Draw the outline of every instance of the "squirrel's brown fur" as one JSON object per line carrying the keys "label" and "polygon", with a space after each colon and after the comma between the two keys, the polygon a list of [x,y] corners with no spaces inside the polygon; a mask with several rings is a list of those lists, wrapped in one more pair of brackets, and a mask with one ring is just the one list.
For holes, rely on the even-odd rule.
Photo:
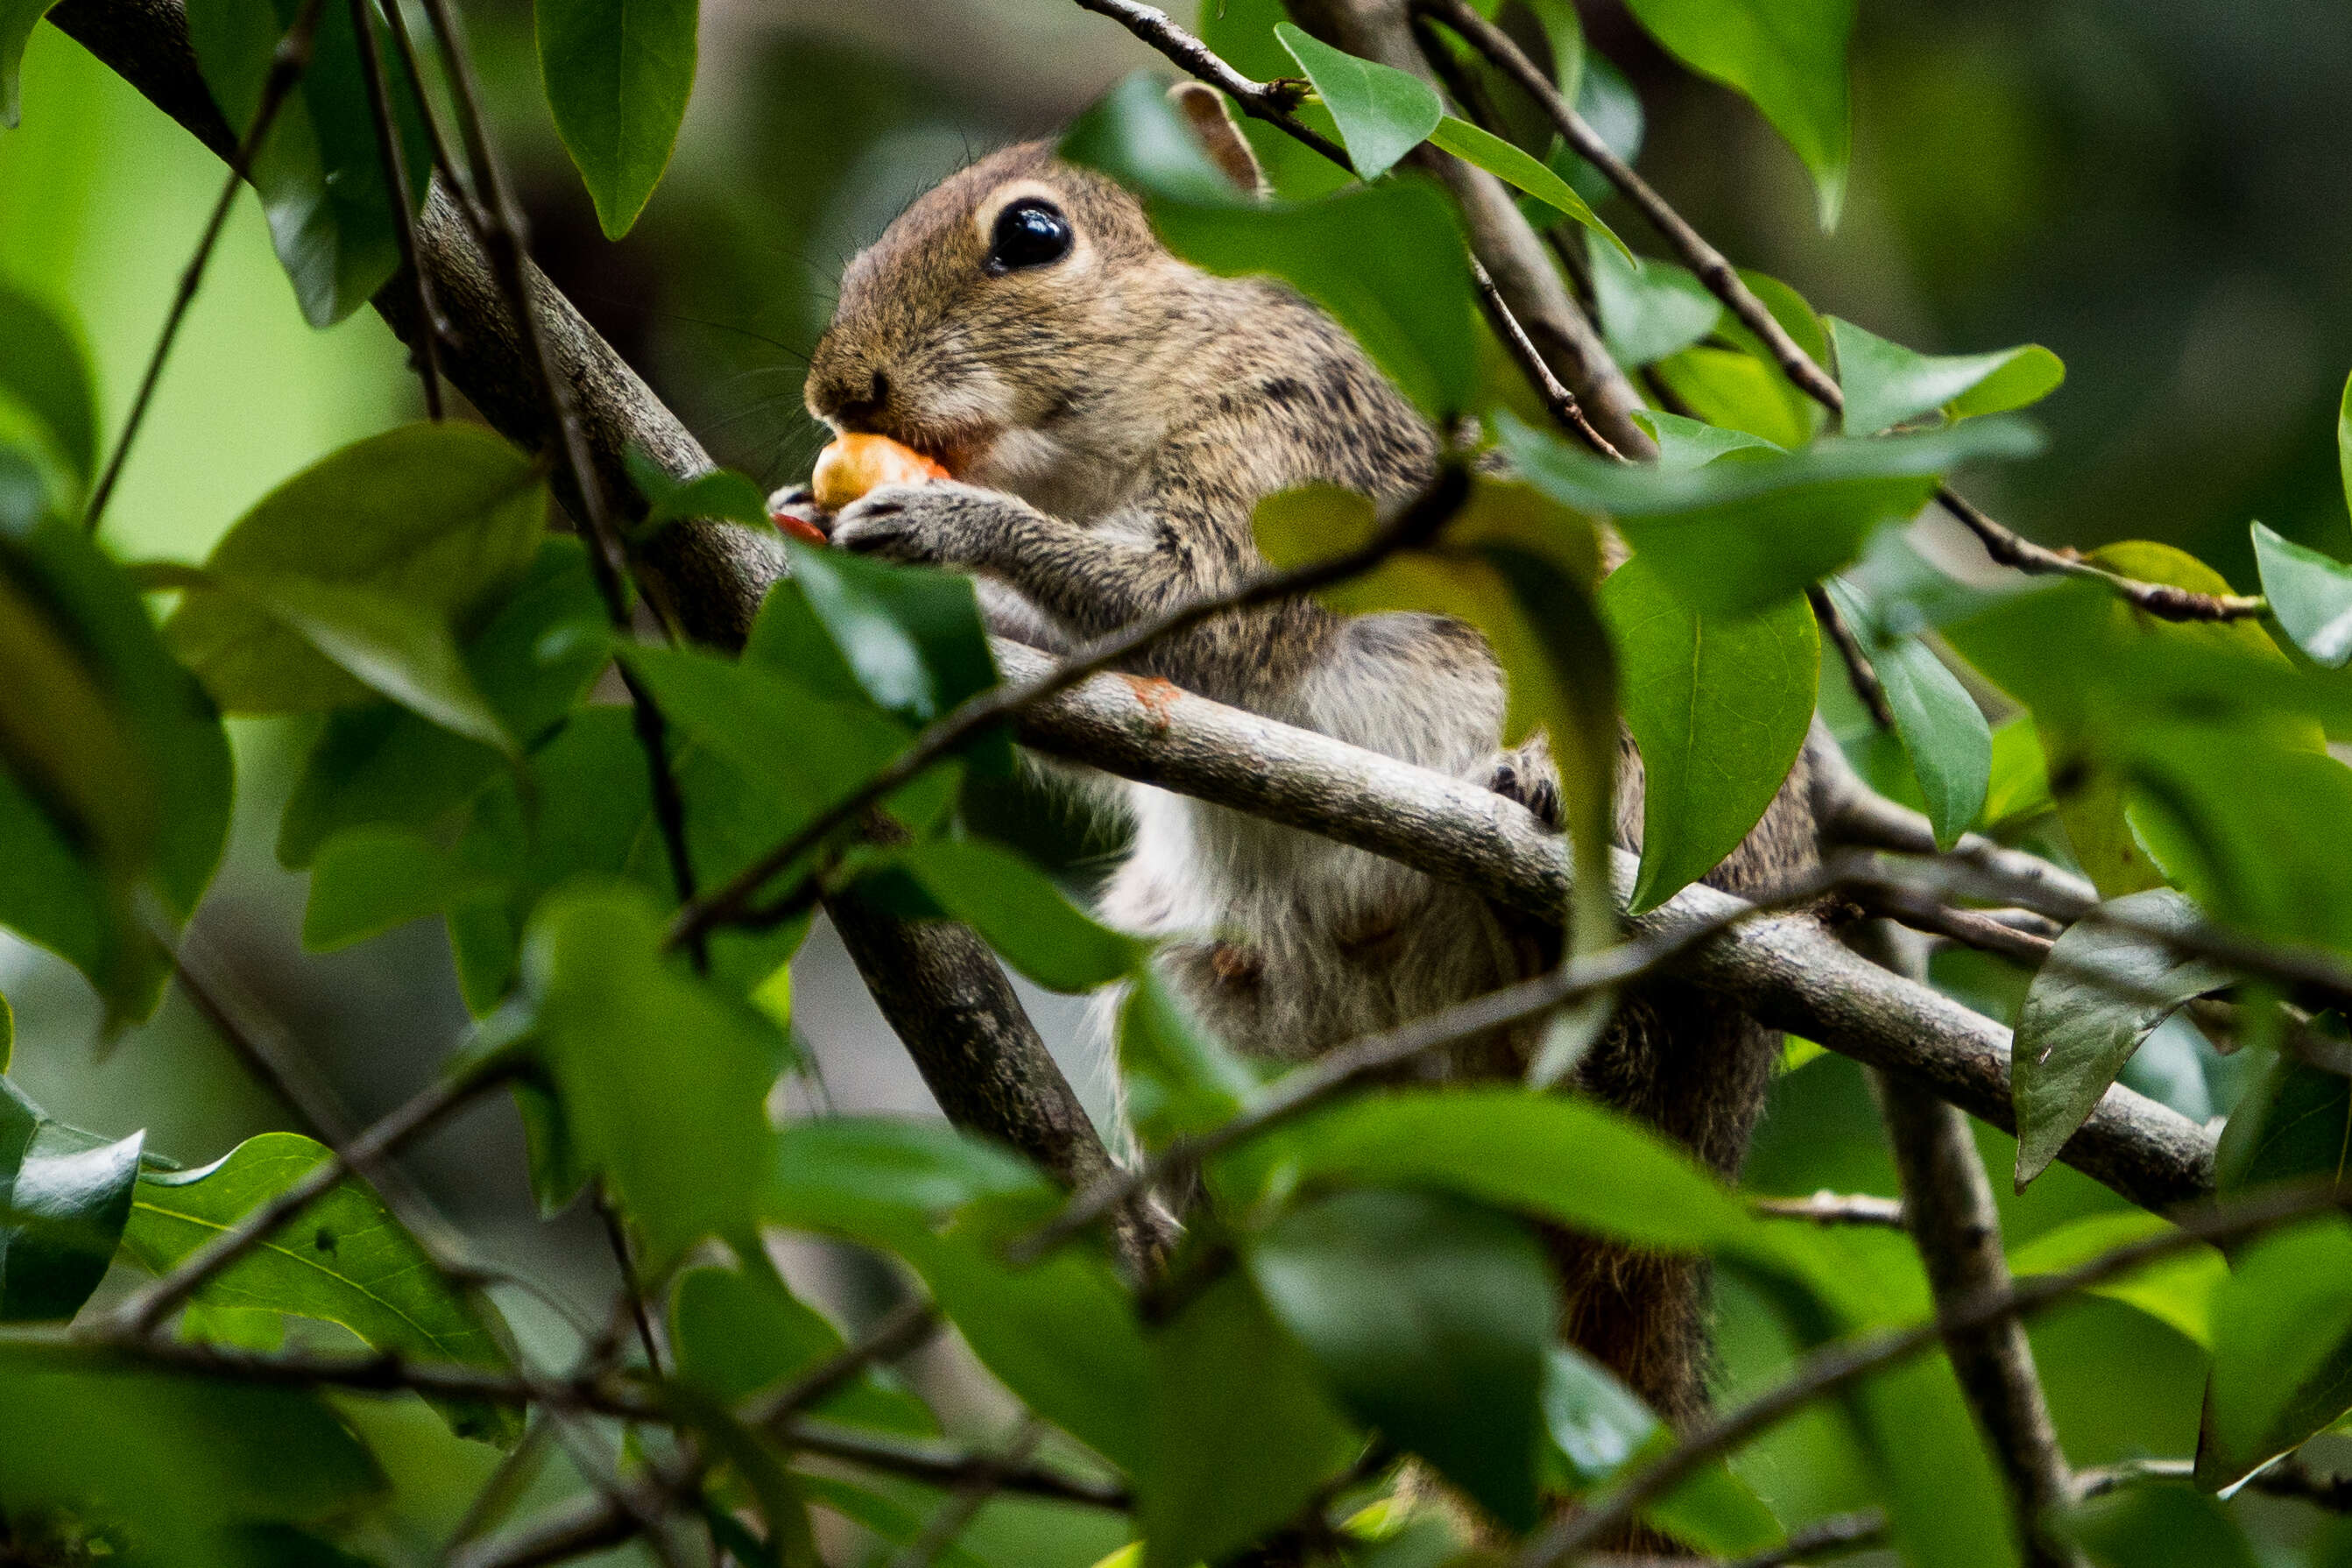
{"label": "squirrel's brown fur", "polygon": [[[941,458],[960,482],[880,489],[842,512],[834,538],[843,547],[975,572],[1002,628],[1053,647],[1083,641],[1264,569],[1250,531],[1255,501],[1306,482],[1335,483],[1391,502],[1417,492],[1433,475],[1436,447],[1428,427],[1344,331],[1279,282],[1213,277],[1171,256],[1127,192],[1032,143],[982,159],[923,197],[849,268],[808,381],[808,406],[838,430],[880,431]],[[1138,837],[1102,900],[1107,919],[1165,940],[1161,963],[1200,1011],[1242,1049],[1297,1058],[1517,979],[1547,959],[1525,931],[1473,896],[1358,850],[1158,791],[1124,786]],[[1420,614],[1341,618],[1303,600],[1213,620],[1160,645],[1135,667],[1209,696],[1502,790],[1554,816],[1556,787],[1542,747],[1501,752],[1502,679],[1481,640],[1457,623]],[[1582,1088],[1664,1130],[1728,1175],[1743,1154],[1774,1055],[1772,1038],[1721,1003],[1669,985],[1632,995],[1580,1071]],[[1562,1237],[1557,1247],[1570,1293],[1569,1331],[1678,1425],[1705,1406],[1705,1284],[1700,1266]],[[1789,873],[1814,853],[1799,780],[1714,879],[1734,889]],[[996,216],[1022,198],[1049,202],[1068,221],[1072,248],[1051,264],[1006,270],[988,265]],[[1639,833],[1639,763],[1629,747],[1622,837]]]}

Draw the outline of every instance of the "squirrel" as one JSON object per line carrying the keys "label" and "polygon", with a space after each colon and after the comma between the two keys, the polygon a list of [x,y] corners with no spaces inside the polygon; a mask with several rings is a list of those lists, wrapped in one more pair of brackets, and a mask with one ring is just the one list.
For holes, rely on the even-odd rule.
{"label": "squirrel", "polygon": [[[882,486],[840,510],[831,531],[835,547],[974,574],[993,627],[1058,652],[1262,572],[1251,516],[1261,498],[1313,482],[1341,486],[1394,506],[1423,491],[1438,469],[1436,435],[1345,331],[1283,282],[1209,275],[1163,247],[1137,198],[1035,142],[984,156],[920,197],[845,269],[835,315],[812,355],[805,403],[834,432],[883,434],[938,460],[953,480]],[[1099,896],[1109,923],[1160,941],[1157,962],[1192,1007],[1232,1045],[1262,1058],[1297,1060],[1535,973],[1559,949],[1476,896],[1367,852],[1156,789],[1106,779],[1132,820],[1133,846]],[[1129,670],[1499,791],[1559,827],[1558,784],[1542,739],[1503,749],[1504,677],[1477,633],[1446,617],[1402,612],[1346,618],[1301,598],[1218,616],[1158,644]],[[1664,984],[1633,993],[1578,1070],[1582,1089],[1664,1131],[1727,1177],[1737,1171],[1777,1056],[1776,1038],[1718,1000]],[[1678,1426],[1706,1410],[1706,1286],[1703,1264],[1560,1237],[1569,1334]],[[1735,891],[1778,879],[1811,863],[1815,848],[1801,779],[1792,779],[1747,844],[1709,879]],[[1227,113],[1207,112],[1179,99],[1218,165],[1246,192],[1259,186],[1254,159]],[[1528,1041],[1480,1042],[1445,1069],[1467,1075],[1523,1070]],[[1619,839],[1639,838],[1639,758],[1624,738]]]}

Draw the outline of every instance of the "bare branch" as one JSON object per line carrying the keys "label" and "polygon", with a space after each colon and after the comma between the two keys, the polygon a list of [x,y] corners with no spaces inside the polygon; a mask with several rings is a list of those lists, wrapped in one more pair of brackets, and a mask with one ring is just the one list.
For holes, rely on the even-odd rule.
{"label": "bare branch", "polygon": [[1880,730],[1891,730],[1895,720],[1885,688],[1853,630],[1824,588],[1817,583],[1807,589],[1807,598],[1822,629],[1826,632],[1845,666],[1852,688]]}
{"label": "bare branch", "polygon": [[1824,1226],[1847,1225],[1896,1228],[1904,1227],[1904,1212],[1901,1201],[1870,1194],[1842,1194],[1824,1189],[1810,1196],[1791,1198],[1761,1197],[1749,1199],[1748,1208],[1759,1216],[1803,1220]]}

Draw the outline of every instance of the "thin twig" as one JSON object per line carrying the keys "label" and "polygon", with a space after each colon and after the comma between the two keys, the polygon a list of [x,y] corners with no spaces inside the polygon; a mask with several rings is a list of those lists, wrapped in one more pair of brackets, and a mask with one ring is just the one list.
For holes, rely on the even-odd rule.
{"label": "thin twig", "polygon": [[[1464,0],[1412,0],[1416,9],[1438,18],[1520,85],[1545,112],[1574,152],[1593,165],[1643,213],[1645,218],[1715,296],[1765,344],[1774,362],[1799,388],[1832,414],[1843,414],[1843,397],[1836,382],[1799,345],[1739,276],[1738,270],[1602,140],[1510,37]],[[1993,559],[2021,570],[2096,579],[2139,609],[2169,620],[2228,620],[2260,616],[2268,605],[2260,595],[2212,595],[2134,579],[2022,538],[1945,487],[1937,497],[1977,535]]]}
{"label": "thin twig", "polygon": [[1794,879],[1776,892],[1661,936],[1637,938],[1564,963],[1548,973],[1485,994],[1406,1024],[1339,1047],[1267,1085],[1246,1110],[1205,1132],[1173,1142],[1151,1158],[1129,1170],[1113,1173],[1073,1196],[1050,1221],[1010,1244],[1006,1254],[1016,1262],[1033,1261],[1155,1184],[1298,1117],[1364,1081],[1466,1038],[1546,1014],[1563,1005],[1639,980],[1708,938],[1768,910],[1812,900],[1838,887],[1843,873],[1832,866]]}
{"label": "thin twig", "polygon": [[1591,423],[1575,395],[1557,377],[1510,309],[1486,267],[1474,255],[1470,260],[1482,303],[1496,329],[1555,417],[1600,455],[1617,462],[1630,460]]}
{"label": "thin twig", "polygon": [[620,1278],[621,1295],[647,1360],[647,1365],[656,1378],[663,1376],[663,1360],[645,1298],[638,1285],[631,1248],[620,1217],[607,1195],[600,1190],[594,1195],[594,1205]]}
{"label": "thin twig", "polygon": [[[2352,1475],[2315,1473],[2298,1455],[2290,1454],[2257,1471],[2244,1482],[2246,1489],[2272,1496],[2303,1501],[2333,1513],[2352,1513]],[[2129,1461],[2077,1472],[2074,1478],[2074,1497],[2079,1502],[2101,1496],[2139,1481],[2191,1481],[2195,1475],[2194,1460],[2153,1458]]]}
{"label": "thin twig", "polygon": [[2012,926],[1982,912],[1958,908],[1906,889],[1891,887],[1872,889],[1867,900],[1875,910],[1915,930],[2011,960],[2029,968],[2038,968],[2048,957],[2054,944],[2053,939]]}
{"label": "thin twig", "polygon": [[1831,1516],[1790,1532],[1789,1538],[1779,1546],[1723,1564],[1721,1568],[1785,1568],[1825,1554],[1855,1551],[1881,1542],[1887,1535],[1889,1527],[1885,1514],[1874,1509]]}
{"label": "thin twig", "polygon": [[2111,1250],[2069,1270],[2030,1278],[1923,1322],[1830,1345],[1806,1357],[1781,1384],[1691,1433],[1671,1449],[1609,1489],[1592,1506],[1556,1521],[1526,1544],[1515,1560],[1516,1568],[1550,1568],[1613,1533],[1707,1463],[1738,1448],[1811,1404],[1937,1345],[1947,1333],[2033,1312],[2090,1288],[2202,1244],[2231,1239],[2346,1206],[2347,1196],[2332,1186],[2297,1186],[2175,1216],[2177,1229]]}
{"label": "thin twig", "polygon": [[983,1505],[1004,1488],[1009,1471],[1024,1468],[1045,1434],[1044,1425],[1033,1415],[1024,1415],[1003,1454],[975,1456],[950,1492],[911,1542],[889,1561],[889,1568],[928,1568],[958,1538]]}
{"label": "thin twig", "polygon": [[358,1135],[342,1151],[331,1151],[320,1163],[159,1279],[124,1300],[104,1321],[106,1332],[124,1336],[147,1334],[168,1313],[221,1271],[265,1240],[281,1225],[328,1192],[353,1169],[386,1157],[447,1114],[503,1078],[495,1071],[440,1079]]}
{"label": "thin twig", "polygon": [[191,258],[184,270],[121,431],[89,500],[83,521],[86,531],[96,531],[150,405],[166,361],[204,276],[239,187],[282,106],[310,65],[324,0],[306,0],[273,52],[253,122],[229,159],[228,172]]}
{"label": "thin twig", "polygon": [[1892,730],[1895,721],[1885,689],[1852,626],[1821,584],[1809,584],[1807,595],[1815,616],[1845,665],[1851,687],[1880,731]]}
{"label": "thin twig", "polygon": [[1210,618],[1304,595],[1369,571],[1399,551],[1430,542],[1467,500],[1471,479],[1461,464],[1448,461],[1430,486],[1357,548],[1331,557],[1251,577],[1223,593],[1193,598],[1088,644],[1032,679],[992,686],[928,725],[892,762],[712,893],[681,910],[667,939],[671,947],[696,941],[716,927],[744,917],[768,881],[805,855],[825,837],[939,761],[997,723]]}
{"label": "thin twig", "polygon": [[1762,1217],[1804,1220],[1822,1226],[1850,1225],[1900,1229],[1904,1225],[1904,1210],[1901,1201],[1871,1194],[1843,1194],[1825,1189],[1805,1197],[1759,1197],[1748,1200],[1749,1211]]}
{"label": "thin twig", "polygon": [[[389,80],[375,29],[373,0],[350,0],[351,19],[357,41],[381,169],[388,190],[398,250],[415,293],[420,328],[415,362],[428,418],[437,423],[443,416],[438,353],[440,321],[428,279],[418,264],[415,212],[409,202],[409,173],[392,105]],[[397,10],[400,0],[386,0],[389,7]]]}

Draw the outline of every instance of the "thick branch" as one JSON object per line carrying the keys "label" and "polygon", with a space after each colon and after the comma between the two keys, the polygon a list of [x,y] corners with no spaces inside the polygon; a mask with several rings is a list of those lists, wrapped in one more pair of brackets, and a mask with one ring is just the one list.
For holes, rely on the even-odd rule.
{"label": "thick branch", "polygon": [[[831,911],[882,1009],[935,1086],[968,1073],[976,1056],[986,1057],[993,1083],[985,1097],[955,1109],[992,1118],[965,1124],[1011,1143],[1076,1185],[1110,1168],[1107,1152],[991,953],[967,928],[943,923],[909,924],[846,910]],[[416,228],[420,261],[456,337],[444,353],[445,372],[499,431],[529,451],[554,451],[558,442],[526,343],[488,261],[446,191],[436,183]],[[525,266],[525,281],[547,345],[606,494],[635,499],[622,459],[633,445],[680,477],[712,466],[696,440],[536,268]],[[720,647],[740,646],[767,587],[782,571],[782,551],[773,539],[730,524],[696,520],[670,525],[646,546],[638,564],[691,636]],[[62,0],[49,17],[218,154],[233,154],[235,142],[195,68],[180,0]],[[397,333],[416,342],[415,289],[398,277],[379,292],[375,304]],[[553,473],[560,498],[576,516],[583,500],[561,463]]]}
{"label": "thick branch", "polygon": [[[1568,899],[1567,849],[1522,808],[1491,791],[1183,692],[1116,675],[1097,677],[1022,716],[1016,733],[1032,747],[1366,848],[1539,917],[1555,920]],[[2014,1131],[2009,1088],[2009,1031],[1945,996],[1854,956],[1809,914],[1754,918],[1702,943],[1670,967],[1681,978],[1738,999],[1766,1023],[1918,1081],[1981,1120]],[[2111,1089],[2061,1156],[2136,1202],[2158,1210],[2210,1190],[2211,1141],[2198,1124],[2120,1086]],[[1629,926],[1628,937],[1661,934],[1722,917],[1740,901],[1697,885]],[[1001,641],[997,658],[1009,679],[1027,679],[1047,666],[1046,655]]]}

